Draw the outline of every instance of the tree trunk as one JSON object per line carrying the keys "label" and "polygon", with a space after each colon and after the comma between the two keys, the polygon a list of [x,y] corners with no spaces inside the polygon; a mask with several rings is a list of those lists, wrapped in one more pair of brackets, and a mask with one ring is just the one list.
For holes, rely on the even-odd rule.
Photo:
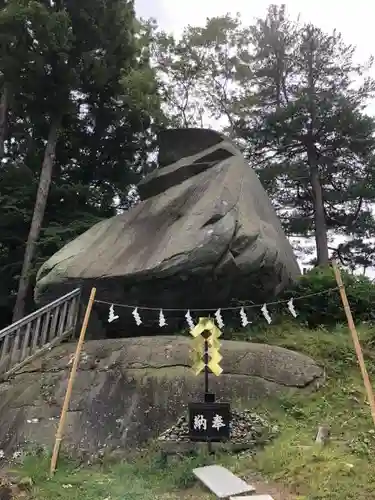
{"label": "tree trunk", "polygon": [[309,154],[308,157],[311,175],[311,183],[313,196],[314,210],[315,236],[317,255],[317,265],[329,266],[328,238],[326,220],[324,206],[323,194],[321,185],[319,175],[315,152]]}
{"label": "tree trunk", "polygon": [[315,79],[316,65],[315,61],[316,45],[316,41],[314,37],[314,32],[309,29],[310,33],[308,52],[307,50],[308,66],[308,108],[310,115],[310,120],[308,125],[307,148],[307,154],[310,171],[310,177],[314,210],[315,236],[317,256],[317,265],[329,266],[328,240],[326,219],[325,215],[323,193],[319,175],[317,152],[315,147],[316,137],[316,98]]}
{"label": "tree trunk", "polygon": [[8,87],[4,84],[0,100],[0,162],[4,156],[4,146],[6,135],[7,122],[8,106]]}
{"label": "tree trunk", "polygon": [[41,229],[51,182],[56,146],[61,123],[61,116],[51,122],[48,139],[44,156],[34,210],[26,247],[19,285],[16,302],[13,312],[13,323],[23,317],[28,289],[30,285],[30,279],[35,252]]}

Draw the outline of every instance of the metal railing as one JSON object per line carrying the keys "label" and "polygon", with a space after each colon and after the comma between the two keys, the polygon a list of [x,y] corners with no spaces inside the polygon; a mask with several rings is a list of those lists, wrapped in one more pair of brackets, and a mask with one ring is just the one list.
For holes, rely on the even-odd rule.
{"label": "metal railing", "polygon": [[0,331],[0,375],[1,379],[7,378],[33,359],[58,344],[65,338],[74,333],[78,317],[81,289],[76,289],[48,304],[19,320]]}

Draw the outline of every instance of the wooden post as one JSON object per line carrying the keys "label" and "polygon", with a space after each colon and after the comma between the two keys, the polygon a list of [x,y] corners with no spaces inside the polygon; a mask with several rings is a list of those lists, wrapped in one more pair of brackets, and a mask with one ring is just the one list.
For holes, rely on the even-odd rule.
{"label": "wooden post", "polygon": [[337,283],[340,293],[343,306],[345,311],[348,324],[351,334],[362,376],[365,389],[367,394],[367,398],[369,403],[374,424],[375,426],[375,400],[373,391],[366,367],[364,358],[358,335],[354,322],[349,303],[347,297],[344,284],[343,284],[340,271],[335,261],[332,261],[332,265]]}
{"label": "wooden post", "polygon": [[75,378],[79,361],[80,355],[84,341],[85,336],[96,292],[96,288],[92,288],[81,329],[80,334],[75,353],[72,368],[71,370],[60,419],[55,441],[50,467],[50,474],[52,477],[56,469],[56,465],[58,457],[60,446],[62,439],[65,422],[71,396],[73,385]]}

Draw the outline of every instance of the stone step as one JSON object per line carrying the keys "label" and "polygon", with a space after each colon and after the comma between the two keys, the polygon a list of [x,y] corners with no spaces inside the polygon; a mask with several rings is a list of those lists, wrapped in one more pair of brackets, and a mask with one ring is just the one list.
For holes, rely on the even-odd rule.
{"label": "stone step", "polygon": [[209,466],[201,467],[193,469],[193,474],[213,493],[215,494],[217,498],[227,499],[234,496],[246,493],[251,493],[255,492],[255,488],[236,476],[229,470],[219,465],[213,465]]}

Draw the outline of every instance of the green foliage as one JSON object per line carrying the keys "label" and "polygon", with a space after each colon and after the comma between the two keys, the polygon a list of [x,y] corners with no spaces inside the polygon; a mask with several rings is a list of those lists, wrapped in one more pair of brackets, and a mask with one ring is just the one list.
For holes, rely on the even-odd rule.
{"label": "green foliage", "polygon": [[[69,241],[102,219],[113,215],[120,209],[127,209],[134,201],[129,194],[144,174],[154,167],[149,155],[159,121],[160,100],[157,91],[157,82],[147,56],[149,39],[139,35],[144,27],[136,21],[132,2],[120,0],[104,3],[100,0],[49,2],[38,0],[10,0],[0,6],[0,93],[6,84],[9,94],[4,158],[0,170],[0,327],[9,323],[35,201],[39,177],[51,121],[54,116],[62,117],[59,140],[56,148],[52,182],[32,270],[33,277],[39,265]],[[33,307],[31,289],[28,309]]]}
{"label": "green foliage", "polygon": [[28,478],[32,485],[31,492],[37,498],[41,500],[49,498],[57,494],[59,498],[65,498],[64,493],[69,498],[91,500],[108,497],[120,500],[136,498],[140,500],[152,498],[162,498],[167,484],[169,489],[180,492],[190,488],[198,482],[192,472],[194,468],[215,463],[215,457],[210,456],[206,453],[193,453],[186,455],[167,455],[163,452],[151,448],[132,455],[132,459],[125,462],[120,462],[103,458],[102,464],[97,464],[89,468],[83,468],[77,461],[62,455],[59,460],[57,472],[51,482],[48,473],[49,469],[50,455],[44,450],[24,450],[26,454],[22,460],[19,469],[22,478]]}
{"label": "green foliage", "polygon": [[[327,34],[315,26],[290,19],[284,6],[270,5],[265,17],[247,26],[238,17],[225,16],[209,19],[205,26],[188,26],[180,38],[158,31],[154,22],[141,22],[136,19],[132,1],[115,0],[107,4],[97,0],[49,2],[38,0],[9,0],[0,7],[0,89],[7,87],[10,96],[6,137],[6,154],[0,170],[0,271],[3,277],[0,287],[1,322],[7,323],[17,283],[51,117],[62,114],[62,123],[56,151],[53,179],[34,264],[35,268],[68,241],[98,221],[135,204],[134,185],[155,166],[150,154],[154,149],[155,133],[162,124],[205,126],[207,118],[218,120],[226,131],[244,147],[249,160],[260,176],[289,235],[316,237],[317,246],[326,247],[327,229],[345,236],[350,240],[332,251],[351,270],[359,266],[364,270],[374,264],[373,244],[369,242],[375,227],[371,206],[375,196],[374,139],[375,121],[365,113],[365,105],[374,92],[374,82],[364,76],[369,66],[356,65],[354,49],[346,44],[338,33]],[[343,320],[327,312],[322,314],[316,303],[316,310],[304,319],[312,325]],[[323,210],[319,222],[317,215],[319,187],[322,191]],[[353,311],[362,319],[365,314],[360,306]]]}
{"label": "green foliage", "polygon": [[[239,92],[236,86],[231,85],[232,81],[236,79],[238,60],[235,54],[237,48],[241,49],[246,42],[239,17],[234,18],[227,15],[223,17],[209,19],[204,27],[187,26],[180,39],[175,39],[173,35],[153,30],[152,54],[156,62],[156,68],[160,81],[160,90],[167,115],[173,126],[180,126],[184,127],[193,126],[199,127],[208,126],[207,118],[224,118],[225,122],[231,123],[234,102],[239,100]],[[245,72],[245,64],[240,67]]]}
{"label": "green foliage", "polygon": [[[316,26],[290,21],[284,8],[271,5],[265,20],[260,20],[250,28],[251,41],[255,51],[253,62],[254,79],[258,82],[257,101],[253,111],[238,121],[242,139],[246,139],[249,149],[249,157],[254,161],[261,179],[272,193],[273,199],[279,209],[285,228],[290,235],[315,236],[319,264],[327,264],[328,256],[327,230],[332,229],[352,236],[360,230],[359,215],[367,215],[367,221],[375,224],[368,205],[374,198],[373,184],[369,181],[373,175],[373,161],[375,120],[363,112],[366,101],[374,95],[374,81],[363,77],[368,67],[357,65],[354,60],[355,53],[353,47],[345,44],[340,33],[327,34]],[[353,88],[355,75],[359,78],[359,88]]]}
{"label": "green foliage", "polygon": [[340,256],[348,266],[366,268],[373,264],[373,246],[368,240],[374,230],[375,222],[370,206],[375,197],[374,182],[375,119],[365,113],[366,102],[374,95],[375,83],[365,76],[373,61],[359,66],[355,61],[355,48],[346,44],[339,32],[325,33],[316,26],[292,20],[287,13],[285,5],[270,5],[264,17],[249,25],[244,24],[240,17],[225,16],[208,19],[205,26],[188,26],[179,39],[165,33],[155,35],[153,48],[165,106],[174,124],[207,127],[208,118],[214,119],[242,146],[271,198],[287,234],[292,236],[315,237],[318,263],[326,265],[328,261],[328,230],[345,235],[351,242],[340,246]]}
{"label": "green foliage", "polygon": [[[295,285],[283,295],[288,298],[293,297],[297,298],[301,296],[309,295],[311,296],[295,301],[295,306],[298,311],[298,321],[304,322],[310,326],[314,327],[322,325],[326,327],[333,326],[339,323],[346,323],[346,318],[339,292],[332,268],[322,268],[318,267],[300,277],[296,285]],[[354,319],[358,323],[366,321],[374,321],[375,317],[374,313],[372,309],[375,302],[375,284],[365,276],[356,276],[345,271],[341,271],[348,299]]]}

